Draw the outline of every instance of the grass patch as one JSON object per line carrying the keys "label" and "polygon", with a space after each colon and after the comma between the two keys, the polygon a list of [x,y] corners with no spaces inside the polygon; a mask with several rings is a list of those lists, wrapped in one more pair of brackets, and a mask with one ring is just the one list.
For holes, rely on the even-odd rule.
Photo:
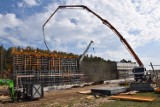
{"label": "grass patch", "polygon": [[[141,102],[125,101],[119,101],[121,100],[113,102],[104,103],[98,107],[148,107],[146,106],[151,105],[149,103]],[[149,106],[149,107],[150,107],[151,106]]]}
{"label": "grass patch", "polygon": [[116,101],[103,103],[98,106],[99,107],[159,107],[160,105],[160,98],[158,98],[158,94],[157,94],[153,92],[145,92],[143,93],[138,93],[134,96],[144,96],[148,97],[146,96],[150,97],[154,97],[157,99],[155,101],[151,102],[145,102],[131,101],[118,100]]}

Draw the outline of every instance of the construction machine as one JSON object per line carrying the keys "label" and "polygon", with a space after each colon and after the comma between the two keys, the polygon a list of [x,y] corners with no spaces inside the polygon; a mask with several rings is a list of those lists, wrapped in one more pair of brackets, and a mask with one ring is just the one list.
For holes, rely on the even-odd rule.
{"label": "construction machine", "polygon": [[[146,67],[145,69],[144,65],[140,59],[129,44],[126,40],[119,32],[110,22],[105,19],[104,19],[100,16],[91,10],[91,9],[84,5],[66,5],[64,6],[58,6],[58,7],[51,15],[43,25],[42,27],[43,35],[43,36],[45,35],[44,30],[45,25],[46,25],[56,12],[60,9],[78,9],[78,8],[86,10],[94,15],[99,19],[101,20],[103,24],[107,26],[118,36],[120,40],[131,54],[138,64],[139,66],[134,68],[133,71],[135,80],[138,81],[145,81],[147,76]],[[44,41],[46,45],[45,38],[44,40]],[[46,46],[48,49],[47,45]]]}
{"label": "construction machine", "polygon": [[84,57],[86,54],[92,43],[95,43],[91,40],[87,47],[83,53],[84,54],[80,55],[78,63],[79,63],[80,66],[82,62],[84,58]]}
{"label": "construction machine", "polygon": [[17,100],[16,99],[14,87],[14,83],[13,80],[7,79],[0,79],[0,85],[8,85],[9,90],[11,99],[13,101]]}
{"label": "construction machine", "polygon": [[10,79],[0,79],[0,86],[2,86],[7,85],[9,90],[9,94],[11,99],[13,102],[16,101],[25,100],[29,100],[38,99],[44,96],[43,91],[43,85],[41,84],[28,84],[26,83],[23,87],[22,89],[17,89],[19,88],[14,87],[14,81]]}
{"label": "construction machine", "polygon": [[[158,72],[156,70],[155,72],[154,66],[158,66],[156,65],[153,65],[151,61],[150,63],[150,67],[151,65],[152,71],[153,71],[151,75],[153,79],[153,81],[156,85],[156,86],[160,88],[160,77]],[[158,67],[159,66],[160,66],[159,64]]]}

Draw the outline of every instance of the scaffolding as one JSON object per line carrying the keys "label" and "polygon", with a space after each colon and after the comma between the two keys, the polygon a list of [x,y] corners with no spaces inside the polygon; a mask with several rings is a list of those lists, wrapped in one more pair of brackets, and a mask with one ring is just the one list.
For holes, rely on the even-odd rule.
{"label": "scaffolding", "polygon": [[17,88],[21,88],[24,84],[29,83],[41,83],[45,86],[57,86],[61,85],[78,84],[82,82],[83,74],[79,72],[77,59],[78,59],[77,57],[73,56],[63,56],[51,53],[49,54],[44,54],[37,52],[14,52],[13,55],[12,59],[13,69],[13,78],[15,82],[15,84]]}

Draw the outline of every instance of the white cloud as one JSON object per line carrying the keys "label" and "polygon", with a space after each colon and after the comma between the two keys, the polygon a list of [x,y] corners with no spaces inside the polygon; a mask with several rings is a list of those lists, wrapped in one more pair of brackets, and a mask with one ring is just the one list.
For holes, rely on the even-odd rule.
{"label": "white cloud", "polygon": [[21,25],[21,21],[20,20],[16,18],[16,15],[11,13],[8,13],[4,15],[0,14],[0,21],[1,25],[0,28],[3,29],[1,28],[11,27],[15,27],[19,25],[20,23]]}
{"label": "white cloud", "polygon": [[20,8],[24,7],[24,3],[22,2],[18,2],[18,4],[17,4],[19,8]]}
{"label": "white cloud", "polygon": [[[88,43],[92,40],[96,43],[95,44],[96,55],[101,56],[106,59],[117,60],[126,59],[130,60],[130,59],[134,60],[130,54],[125,48],[122,44],[117,36],[106,26],[102,24],[102,22],[90,13],[83,9],[79,10],[75,10],[71,9],[72,10],[59,10],[52,18],[47,24],[45,28],[46,36],[46,40],[48,45],[51,50],[58,50],[76,53],[81,54],[85,48]],[[102,0],[98,1],[98,0],[85,1],[77,0],[75,1],[71,0],[67,0],[65,4],[82,4],[87,6],[105,19],[106,19],[125,37],[128,42],[133,48],[136,51],[141,48],[146,46],[146,44],[150,44],[155,41],[160,42],[160,30],[159,32],[160,24],[160,12],[159,14],[160,8],[160,3],[156,0],[149,1],[147,0],[143,1],[139,0],[127,0],[129,1],[123,0]],[[31,46],[40,47],[38,48],[44,47],[42,32],[42,26],[44,23],[59,5],[63,5],[60,3],[56,3],[54,0],[53,3],[48,4],[46,7],[41,7],[45,9],[43,12],[32,15],[20,20],[13,14],[0,15],[0,24],[1,22],[0,30],[1,30],[0,34],[3,35],[9,34],[3,30],[4,28],[9,27],[15,31],[19,34],[15,34],[13,38],[9,38],[9,40],[20,45],[25,46],[21,43],[30,44]],[[23,0],[29,6],[34,6],[38,5],[39,0]],[[149,60],[145,60],[149,57],[144,53],[137,53],[145,64],[147,64]],[[75,19],[77,22],[77,24],[72,23],[70,19]],[[25,5],[20,3],[19,7]],[[20,42],[21,40],[25,40],[24,42]]]}
{"label": "white cloud", "polygon": [[17,3],[18,7],[21,8],[29,7],[38,6],[40,4],[40,0],[24,0],[22,1]]}
{"label": "white cloud", "polygon": [[5,15],[0,14],[0,24],[1,22],[0,30],[1,44],[6,44],[12,46],[24,46],[28,44],[24,42],[22,42],[20,35],[17,35],[20,33],[18,29],[19,29],[19,27],[23,26],[23,22],[19,19],[17,18],[15,14],[11,13],[6,13],[8,14],[3,14]]}
{"label": "white cloud", "polygon": [[7,36],[7,37],[9,41],[10,42],[11,42],[13,46],[22,46],[25,47],[30,45],[21,40],[16,38],[15,37],[10,35],[11,36]]}
{"label": "white cloud", "polygon": [[38,1],[40,0],[24,0],[25,3],[29,6],[34,6],[38,5]]}
{"label": "white cloud", "polygon": [[21,23],[21,20],[17,19],[15,14],[9,13],[7,14],[3,14],[5,15],[0,14],[0,24],[1,22],[0,31],[0,37],[3,38],[3,39],[2,43],[7,41],[4,39],[7,39],[7,37],[5,36],[10,35],[14,35],[17,33],[12,31],[15,31],[16,28],[21,25],[22,21]]}

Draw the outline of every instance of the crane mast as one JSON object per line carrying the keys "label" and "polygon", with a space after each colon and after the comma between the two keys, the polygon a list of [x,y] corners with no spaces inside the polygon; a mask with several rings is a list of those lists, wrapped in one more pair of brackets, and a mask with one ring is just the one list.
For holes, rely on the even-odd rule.
{"label": "crane mast", "polygon": [[79,65],[80,65],[84,58],[84,57],[86,54],[88,50],[93,42],[92,40],[91,40],[87,47],[79,59]]}

